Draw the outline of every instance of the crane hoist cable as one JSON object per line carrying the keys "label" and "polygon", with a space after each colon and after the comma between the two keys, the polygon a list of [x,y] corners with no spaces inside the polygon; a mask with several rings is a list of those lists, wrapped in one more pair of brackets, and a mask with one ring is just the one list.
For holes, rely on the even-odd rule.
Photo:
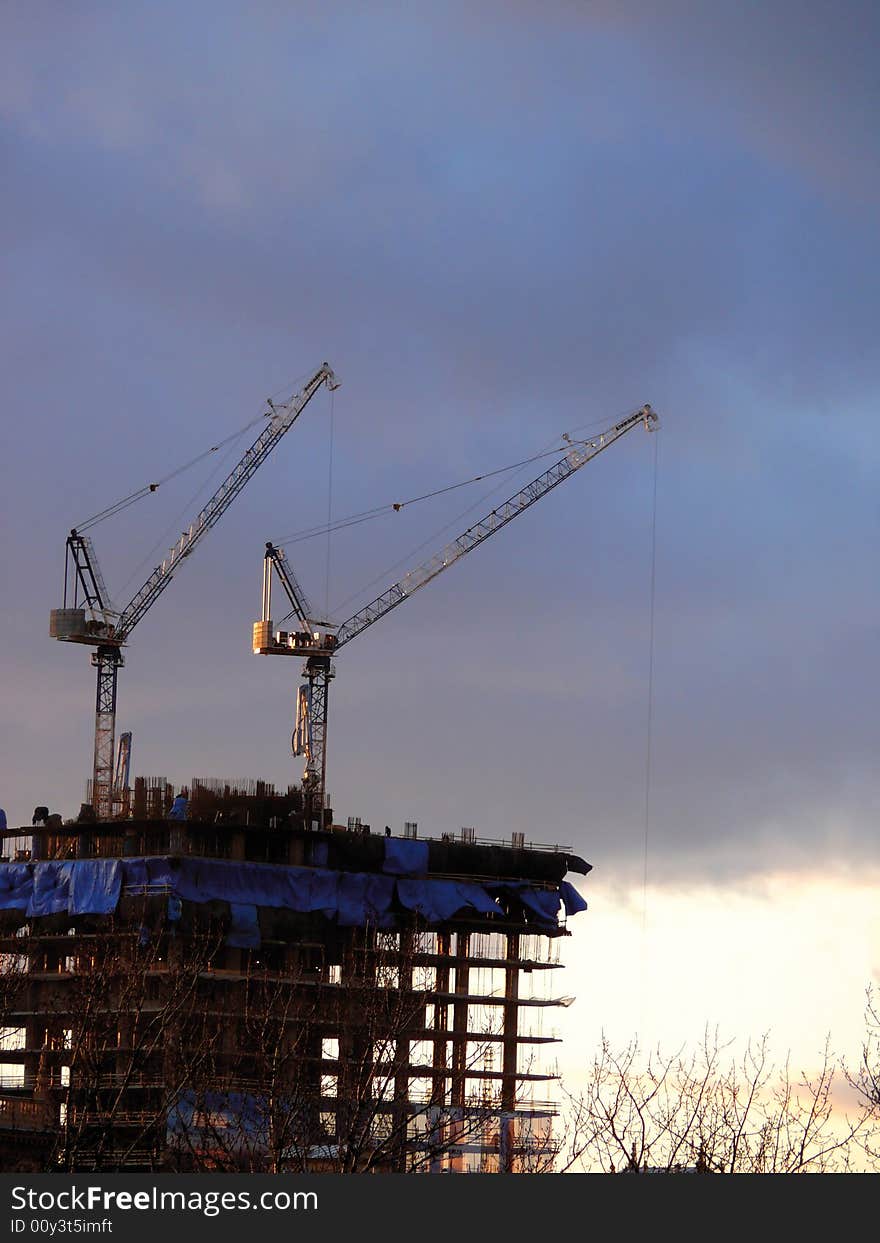
{"label": "crane hoist cable", "polygon": [[[404,556],[347,597],[334,608],[333,613],[339,613],[382,580],[410,561],[423,549],[433,543],[496,493],[506,487],[509,481],[506,477],[479,497],[476,501],[413,548]],[[407,505],[431,498],[478,481],[513,472],[520,474],[532,463],[546,457],[557,455],[562,456],[570,451],[569,434],[564,432],[562,438],[566,443],[562,446],[552,447],[548,446],[532,456],[517,463],[487,472],[460,483],[441,488],[392,507],[394,511]],[[572,429],[576,431],[588,426],[592,430],[605,425],[594,422]],[[370,512],[378,516],[389,511],[386,506]],[[300,541],[293,539],[285,542],[295,543]]]}
{"label": "crane hoist cable", "polygon": [[[423,549],[433,544],[448,531],[456,526],[476,509],[480,508],[491,497],[508,486],[511,480],[506,477],[487,491],[483,493],[473,503],[431,534],[394,563],[335,606],[333,613],[337,614],[348,608],[354,600],[363,595],[380,581],[411,561]],[[478,476],[468,482],[474,482],[502,473],[514,472],[514,478],[523,472],[528,465],[538,459],[567,452],[568,445],[562,449],[544,450],[523,462]],[[425,499],[430,495],[438,495],[462,484],[439,490],[435,493],[426,495]]]}
{"label": "crane hoist cable", "polygon": [[[163,486],[242,436],[265,417],[265,413],[261,413],[238,430],[155,481],[147,483],[76,525],[77,530],[84,533],[157,491]],[[396,512],[408,506],[465,486],[532,462],[545,455],[539,454],[522,462],[503,467],[401,502],[391,502],[331,523],[329,516],[327,524],[302,530],[276,539],[278,543],[296,543],[379,516],[390,511]],[[577,431],[600,424],[582,424],[572,430]],[[278,390],[273,397],[290,389],[291,385]],[[332,461],[330,471],[332,485]]]}
{"label": "crane hoist cable", "polygon": [[273,543],[290,545],[302,542],[383,516],[444,494],[496,476],[518,470],[542,458],[567,452],[569,446],[563,445],[534,455],[519,462],[495,469],[399,502],[388,502],[328,523],[309,528],[304,528],[285,536],[276,538]]}
{"label": "crane hoist cable", "polygon": [[648,674],[647,699],[645,786],[644,840],[642,903],[642,923],[643,959],[645,946],[647,915],[647,895],[651,809],[653,747],[654,686],[655,618],[656,576],[656,530],[659,450],[659,437],[655,437],[651,533]]}
{"label": "crane hoist cable", "polygon": [[[321,525],[302,529],[284,537],[278,537],[271,543],[291,545],[319,537],[330,530],[337,531],[364,523],[472,484],[498,475],[519,472],[532,463],[546,457],[565,454],[571,446],[567,443],[562,446],[548,447],[526,459],[469,478],[396,503],[387,503],[337,520],[330,526]],[[503,481],[485,493],[475,502],[408,552],[405,556],[375,576],[334,608],[333,613],[341,611],[381,580],[402,566],[503,487],[508,480]],[[605,420],[593,421],[572,428],[572,433],[585,430],[594,431],[605,426]],[[288,621],[294,614],[289,613],[281,620]],[[568,442],[568,432],[562,438]],[[329,607],[324,613],[330,614]]]}
{"label": "crane hoist cable", "polygon": [[141,499],[155,492],[162,486],[197,465],[210,456],[240,438],[266,416],[262,414],[250,421],[237,431],[201,453],[189,461],[177,467],[158,480],[145,485],[110,505],[76,526],[79,532],[84,533],[101,522],[121,512]]}
{"label": "crane hoist cable", "polygon": [[178,510],[172,520],[166,525],[150,548],[136,565],[120,588],[118,594],[122,596],[153,560],[159,551],[167,546],[169,541],[181,531],[181,524],[192,511],[197,503],[214,485],[220,475],[228,465],[240,441],[256,421],[252,421],[238,432],[221,443],[220,448],[226,447],[226,451],[218,460],[209,473],[183,505]]}
{"label": "crane hoist cable", "polygon": [[[159,480],[146,484],[75,526],[80,533],[84,533],[106,519],[114,516],[145,497],[155,492],[162,486],[198,464],[205,459],[240,438],[248,431],[267,417],[271,417],[271,413],[261,412],[238,430],[201,453],[189,461],[177,467]],[[305,372],[271,394],[271,400],[298,388],[300,382],[309,374]]]}

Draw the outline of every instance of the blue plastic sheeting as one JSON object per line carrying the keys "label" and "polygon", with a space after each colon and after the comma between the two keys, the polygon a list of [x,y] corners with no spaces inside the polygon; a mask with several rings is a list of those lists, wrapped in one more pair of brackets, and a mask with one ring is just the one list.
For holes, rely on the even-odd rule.
{"label": "blue plastic sheeting", "polygon": [[442,922],[463,911],[492,915],[502,911],[495,899],[510,893],[524,906],[528,921],[548,927],[556,927],[561,896],[568,915],[586,909],[586,904],[571,884],[565,882],[558,888],[540,888],[518,881],[470,882],[438,877],[410,879],[381,874],[182,857],[151,857],[0,864],[0,909],[21,909],[29,916],[94,914],[105,915],[114,912],[121,896],[132,897],[156,894],[168,896],[168,919],[180,920],[183,902],[227,901],[233,911],[231,936],[248,939],[229,943],[249,947],[259,945],[256,921],[249,913],[262,906],[306,913],[318,912],[344,926],[359,926],[369,922],[384,928],[395,926],[394,901],[432,923]]}
{"label": "blue plastic sheeting", "polygon": [[259,948],[261,941],[257,910],[256,905],[230,903],[231,923],[230,928],[225,939],[227,945],[231,947],[248,949]]}
{"label": "blue plastic sheeting", "polygon": [[127,858],[123,860],[123,881],[125,893],[130,896],[139,896],[166,892],[174,887],[177,873],[172,867],[172,861],[166,857],[149,857],[147,858]]}
{"label": "blue plastic sheeting", "polygon": [[572,916],[588,909],[588,904],[572,884],[566,881],[562,881],[560,887],[560,893],[565,911],[567,916]]}
{"label": "blue plastic sheeting", "polygon": [[86,913],[70,911],[70,890],[71,872],[74,864],[66,862],[62,863],[52,861],[35,864],[33,894],[26,912],[28,916],[45,916],[64,913]]}
{"label": "blue plastic sheeting", "polygon": [[258,1151],[267,1143],[269,1116],[269,1104],[265,1097],[235,1092],[224,1093],[210,1091],[198,1094],[190,1090],[183,1091],[167,1113],[166,1132],[169,1137],[185,1136],[193,1142],[216,1143],[217,1135],[222,1135],[224,1143],[234,1149],[257,1147]]}
{"label": "blue plastic sheeting", "polygon": [[335,917],[338,907],[340,880],[342,874],[337,872],[315,869],[308,878],[309,906],[293,908],[314,911],[319,911],[329,918]]}
{"label": "blue plastic sheeting", "polygon": [[460,911],[467,908],[483,914],[500,914],[500,908],[480,884],[449,880],[397,880],[398,899],[405,908],[418,913],[429,922],[443,922]]}
{"label": "blue plastic sheeting", "polygon": [[0,865],[0,909],[19,909],[24,910],[29,906],[33,891],[33,878],[32,869],[25,863],[10,864]]}
{"label": "blue plastic sheeting", "polygon": [[377,874],[361,873],[340,873],[338,895],[338,923],[343,926],[359,926],[368,921],[380,927],[392,927],[395,923],[389,912],[394,892],[394,882],[392,878]]}
{"label": "blue plastic sheeting", "polygon": [[388,874],[399,876],[417,876],[427,874],[429,851],[428,842],[406,839],[397,839],[389,837],[384,839],[385,851],[383,871]]}
{"label": "blue plastic sheeting", "polygon": [[486,887],[489,891],[500,896],[511,893],[525,908],[527,921],[553,927],[557,926],[560,897],[560,891],[535,888],[524,882],[511,881],[490,882]]}
{"label": "blue plastic sheeting", "polygon": [[179,867],[174,884],[175,890],[182,899],[197,902],[216,899],[237,903],[300,909],[310,909],[298,895],[304,883],[306,888],[311,869],[282,867],[270,865],[240,862],[231,863],[210,858],[184,858],[179,861]]}
{"label": "blue plastic sheeting", "polygon": [[169,820],[187,820],[187,799],[184,795],[179,795],[174,798],[173,803],[168,815]]}
{"label": "blue plastic sheeting", "polygon": [[70,870],[68,909],[69,914],[81,912],[103,915],[114,913],[118,903],[122,885],[122,862],[117,859],[89,859],[89,868],[81,868],[72,863],[66,865]]}
{"label": "blue plastic sheeting", "polygon": [[527,918],[534,915],[539,922],[553,926],[557,924],[560,901],[560,896],[558,891],[531,889],[525,886],[517,894],[527,913]]}

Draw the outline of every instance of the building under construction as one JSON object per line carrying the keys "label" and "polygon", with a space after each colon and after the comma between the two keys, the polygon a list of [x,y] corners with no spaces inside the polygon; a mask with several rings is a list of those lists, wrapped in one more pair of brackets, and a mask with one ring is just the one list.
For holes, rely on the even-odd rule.
{"label": "building under construction", "polygon": [[424,841],[410,824],[403,837],[359,823],[314,826],[298,787],[280,795],[263,783],[192,781],[182,797],[163,781],[137,781],[122,817],[98,822],[85,807],[76,823],[43,816],[36,827],[6,832],[0,875],[3,1011],[0,1167],[7,1170],[518,1171],[553,1168],[552,1075],[538,1055],[557,1038],[542,1022],[567,1000],[558,985],[559,948],[567,916],[586,907],[565,872],[587,873],[590,866],[561,848],[527,845],[519,833],[508,844],[483,843],[470,829]]}
{"label": "building under construction", "polygon": [[[234,468],[125,606],[111,602],[89,532],[193,465],[183,465],[96,513],[67,536],[63,603],[50,614],[50,636],[89,649],[96,674],[94,758],[89,796],[75,823],[37,808],[33,827],[4,833],[7,846],[0,873],[4,1085],[0,1097],[0,1139],[4,1168],[299,1171],[523,1171],[553,1167],[551,1074],[537,1056],[556,1036],[542,1027],[545,1011],[567,1003],[555,986],[565,919],[586,905],[564,876],[590,868],[563,848],[526,845],[522,832],[503,845],[478,841],[473,829],[421,841],[413,824],[400,836],[353,821],[335,826],[326,793],[328,696],[340,650],[635,429],[654,430],[658,417],[647,405],[585,441],[564,435],[558,447],[490,474],[503,474],[549,456],[547,469],[342,622],[316,615],[282,549],[265,544],[262,613],[251,634],[254,653],[302,659],[292,751],[306,758],[301,786],[280,794],[264,784],[193,781],[178,795],[162,780],[129,784],[131,734],[115,743],[118,675],[131,634],[319,391],[340,386],[326,362],[287,403],[269,403],[261,430]],[[280,628],[271,620],[274,579],[286,596]],[[399,512],[424,496],[384,507]]]}

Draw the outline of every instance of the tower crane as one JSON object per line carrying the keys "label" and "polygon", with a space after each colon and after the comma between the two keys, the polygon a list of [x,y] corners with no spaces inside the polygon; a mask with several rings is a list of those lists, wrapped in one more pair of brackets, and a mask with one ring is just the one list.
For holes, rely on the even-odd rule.
{"label": "tower crane", "polygon": [[[267,542],[264,556],[262,618],[253,625],[253,653],[306,657],[302,671],[307,682],[300,688],[297,709],[297,728],[293,741],[294,754],[305,754],[303,781],[307,824],[323,823],[326,781],[326,756],[329,683],[335,675],[334,656],[340,649],[554,489],[637,426],[641,425],[652,432],[660,420],[649,404],[586,442],[565,437],[568,449],[558,461],[420,565],[414,568],[339,625],[316,620],[283,550]],[[275,630],[271,616],[273,573],[279,579],[300,629],[291,631]]]}
{"label": "tower crane", "polygon": [[72,529],[66,542],[63,608],[50,611],[50,638],[93,646],[92,663],[97,672],[96,712],[93,775],[93,802],[99,820],[112,815],[114,744],[118,671],[124,663],[123,650],[133,630],[165,590],[178,569],[225,512],[323,384],[331,391],[340,385],[330,367],[325,361],[300,391],[281,405],[268,400],[267,424],[169,552],[122,609],[113,609],[90,537]]}

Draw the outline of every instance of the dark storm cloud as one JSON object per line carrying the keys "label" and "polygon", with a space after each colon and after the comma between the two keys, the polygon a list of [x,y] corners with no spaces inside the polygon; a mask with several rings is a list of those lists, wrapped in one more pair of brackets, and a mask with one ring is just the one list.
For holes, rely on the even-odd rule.
{"label": "dark storm cloud", "polygon": [[[877,537],[876,296],[877,84],[868,52],[871,9],[792,5],[517,5],[480,8],[251,6],[245,19],[236,7],[7,8],[0,99],[8,185],[4,361],[15,469],[5,488],[9,593],[6,677],[23,712],[3,723],[24,784],[45,780],[33,748],[48,724],[26,704],[52,694],[65,710],[52,722],[56,798],[73,804],[87,753],[89,687],[66,651],[46,653],[43,612],[56,602],[60,537],[72,521],[245,421],[264,391],[327,355],[343,375],[334,471],[337,514],[524,456],[570,428],[652,401],[665,414],[659,478],[653,847],[672,872],[776,865],[846,846],[873,851],[877,587],[871,569]],[[524,823],[532,836],[570,840],[602,866],[639,869],[643,826],[651,448],[626,444],[415,603],[372,633],[338,685],[334,792],[386,819],[412,814],[438,829],[476,821],[489,834]],[[305,427],[285,470],[273,468],[137,637],[145,650],[123,691],[155,771],[178,770],[168,748],[194,748],[181,767],[283,769],[283,754],[252,741],[283,736],[288,704],[254,706],[252,724],[232,735],[201,697],[240,704],[269,682],[238,658],[242,625],[254,608],[253,546],[326,510],[326,441]],[[374,530],[335,546],[332,573],[339,600],[445,520]],[[102,552],[123,580],[132,559],[126,537],[101,530]],[[321,554],[302,550],[312,580],[324,574]]]}

